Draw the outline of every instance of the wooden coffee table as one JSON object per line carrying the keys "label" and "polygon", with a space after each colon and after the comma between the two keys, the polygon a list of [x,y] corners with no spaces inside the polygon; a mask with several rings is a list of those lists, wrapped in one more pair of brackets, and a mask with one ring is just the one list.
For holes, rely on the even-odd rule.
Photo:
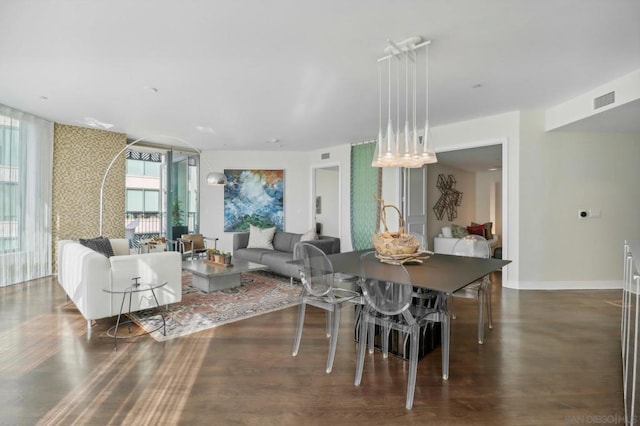
{"label": "wooden coffee table", "polygon": [[235,287],[241,285],[241,273],[245,272],[268,269],[268,266],[238,259],[233,262],[233,266],[229,267],[219,266],[206,263],[202,260],[187,260],[182,263],[182,269],[192,273],[192,284],[204,292],[208,292]]}

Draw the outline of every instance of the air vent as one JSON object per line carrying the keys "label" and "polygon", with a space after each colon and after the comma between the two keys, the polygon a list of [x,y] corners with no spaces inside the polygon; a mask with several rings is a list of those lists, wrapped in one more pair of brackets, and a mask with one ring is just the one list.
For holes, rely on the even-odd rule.
{"label": "air vent", "polygon": [[594,98],[594,109],[598,109],[603,107],[614,103],[615,101],[615,92],[613,91],[607,94]]}
{"label": "air vent", "polygon": [[322,153],[321,155],[321,159],[324,160],[329,159],[330,157],[330,153]]}

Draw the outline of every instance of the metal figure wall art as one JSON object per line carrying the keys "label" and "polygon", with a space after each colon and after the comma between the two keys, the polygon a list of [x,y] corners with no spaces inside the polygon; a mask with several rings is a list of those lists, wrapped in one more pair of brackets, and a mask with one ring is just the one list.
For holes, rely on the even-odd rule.
{"label": "metal figure wall art", "polygon": [[456,181],[453,175],[449,175],[446,178],[444,174],[438,174],[436,187],[440,190],[441,195],[433,208],[434,211],[438,220],[442,220],[445,211],[446,211],[448,220],[451,221],[457,217],[457,212],[456,207],[461,205],[462,199],[462,192],[455,189]]}

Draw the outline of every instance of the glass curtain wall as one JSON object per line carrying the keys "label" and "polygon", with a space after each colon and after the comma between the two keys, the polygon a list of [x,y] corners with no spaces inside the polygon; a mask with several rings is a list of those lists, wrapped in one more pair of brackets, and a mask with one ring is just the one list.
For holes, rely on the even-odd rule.
{"label": "glass curtain wall", "polygon": [[171,229],[171,239],[179,238],[183,234],[199,232],[199,154],[172,150],[169,155],[167,178],[168,182],[166,187],[171,188],[167,196],[169,202],[168,225],[167,229]]}
{"label": "glass curtain wall", "polygon": [[53,123],[31,115],[0,105],[0,287],[46,276],[52,274],[52,244],[51,219],[53,144]]}
{"label": "glass curtain wall", "polygon": [[166,210],[163,203],[162,190],[162,164],[167,161],[165,152],[132,150],[127,152],[126,169],[126,213],[125,227],[130,233],[127,237],[131,242],[133,247],[137,247],[139,239],[147,239],[155,237],[165,237],[164,214]]}
{"label": "glass curtain wall", "polygon": [[184,234],[199,232],[199,154],[172,149],[165,150],[138,148],[140,152],[133,149],[127,153],[127,164],[126,227],[135,231],[128,236],[135,244],[138,240],[160,236],[174,240]]}

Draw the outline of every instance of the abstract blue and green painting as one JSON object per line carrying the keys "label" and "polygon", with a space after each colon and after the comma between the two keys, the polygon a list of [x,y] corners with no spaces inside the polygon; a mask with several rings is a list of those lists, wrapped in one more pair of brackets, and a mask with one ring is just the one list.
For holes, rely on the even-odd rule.
{"label": "abstract blue and green painting", "polygon": [[284,170],[224,170],[227,182],[224,188],[224,232],[239,232],[248,231],[250,225],[266,228],[275,226],[278,231],[284,231]]}

